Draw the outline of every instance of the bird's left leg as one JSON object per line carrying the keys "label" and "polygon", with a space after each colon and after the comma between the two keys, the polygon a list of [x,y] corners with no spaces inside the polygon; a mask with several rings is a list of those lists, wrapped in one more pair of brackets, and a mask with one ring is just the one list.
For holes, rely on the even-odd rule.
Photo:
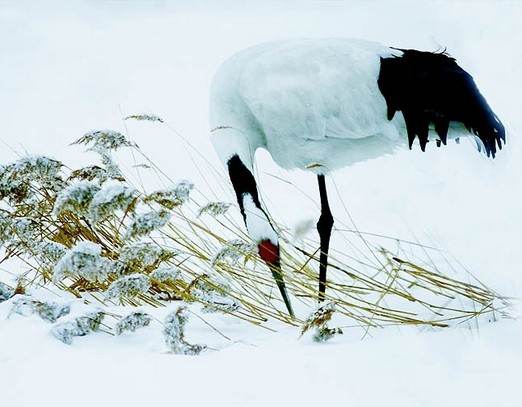
{"label": "bird's left leg", "polygon": [[324,175],[318,175],[318,180],[321,204],[321,214],[317,224],[317,228],[320,239],[320,259],[319,282],[319,293],[318,298],[319,302],[324,301],[325,297],[327,267],[329,246],[332,228],[334,223],[334,220],[329,206]]}

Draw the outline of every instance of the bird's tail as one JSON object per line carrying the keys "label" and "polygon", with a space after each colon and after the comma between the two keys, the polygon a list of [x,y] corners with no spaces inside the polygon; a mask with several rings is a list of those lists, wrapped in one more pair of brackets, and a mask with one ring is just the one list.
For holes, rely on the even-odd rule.
{"label": "bird's tail", "polygon": [[477,87],[471,75],[459,66],[454,59],[445,53],[436,53],[401,49],[402,55],[381,58],[381,66],[378,82],[379,88],[386,101],[388,109],[388,120],[392,119],[396,111],[402,111],[406,124],[410,148],[417,136],[423,152],[428,141],[429,127],[433,123],[436,132],[442,143],[445,145],[450,122],[460,122],[472,133],[480,139],[487,155],[493,157],[506,141],[505,129],[498,116],[494,113]]}

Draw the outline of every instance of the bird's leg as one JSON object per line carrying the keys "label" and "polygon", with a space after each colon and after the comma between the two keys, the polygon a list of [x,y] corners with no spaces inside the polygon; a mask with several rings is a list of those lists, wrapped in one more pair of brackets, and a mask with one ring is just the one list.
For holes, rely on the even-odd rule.
{"label": "bird's leg", "polygon": [[317,228],[320,239],[320,259],[319,282],[319,290],[318,301],[321,302],[325,300],[326,280],[328,255],[331,232],[334,222],[334,220],[329,206],[324,175],[318,175],[318,180],[321,204],[321,214],[317,224]]}

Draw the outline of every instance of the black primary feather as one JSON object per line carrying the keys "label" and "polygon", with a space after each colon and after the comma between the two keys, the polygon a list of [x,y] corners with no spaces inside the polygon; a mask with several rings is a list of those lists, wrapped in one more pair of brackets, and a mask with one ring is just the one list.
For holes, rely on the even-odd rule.
{"label": "black primary feather", "polygon": [[379,88],[386,101],[388,109],[387,118],[391,121],[396,111],[402,111],[406,125],[410,149],[415,138],[418,137],[423,152],[428,141],[429,125],[433,124],[442,143],[446,144],[448,130],[451,121],[461,123],[481,140],[488,156],[495,157],[496,152],[505,142],[505,128],[478,89],[472,77],[457,64],[455,59],[444,53],[436,53],[405,49],[397,49],[403,52],[402,56],[382,57],[378,83]]}

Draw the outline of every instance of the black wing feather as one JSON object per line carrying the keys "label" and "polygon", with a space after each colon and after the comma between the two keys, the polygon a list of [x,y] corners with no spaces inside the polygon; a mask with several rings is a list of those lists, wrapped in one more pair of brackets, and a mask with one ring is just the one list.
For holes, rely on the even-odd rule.
{"label": "black wing feather", "polygon": [[388,117],[390,121],[396,111],[402,111],[406,123],[410,147],[417,136],[423,151],[428,140],[429,123],[433,123],[436,131],[442,143],[446,144],[447,132],[451,121],[461,122],[469,131],[478,136],[484,145],[486,153],[494,157],[498,146],[499,150],[505,142],[505,128],[478,89],[472,77],[457,64],[455,60],[445,53],[436,53],[405,49],[399,49],[404,53],[400,56],[381,58],[381,66],[378,81],[378,86],[386,101],[388,108]]}

